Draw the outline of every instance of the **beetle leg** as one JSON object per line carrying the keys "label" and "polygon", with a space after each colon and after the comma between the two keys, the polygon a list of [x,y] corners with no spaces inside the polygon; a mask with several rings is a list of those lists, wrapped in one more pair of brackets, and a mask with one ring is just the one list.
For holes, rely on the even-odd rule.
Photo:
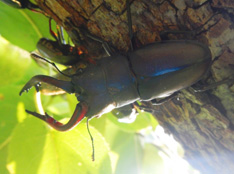
{"label": "beetle leg", "polygon": [[206,24],[210,21],[211,21],[211,19],[217,15],[219,14],[217,13],[213,14],[210,18],[207,19],[205,23],[197,28],[195,28],[195,29],[191,31],[187,31],[173,30],[165,30],[160,32],[160,36],[161,40],[169,40],[168,35],[171,34],[175,34],[173,35],[180,34],[187,35],[192,37],[193,39],[196,36],[200,35],[202,33],[209,31],[210,28],[216,25],[219,21],[217,21],[213,24],[208,27],[208,29],[206,29],[202,30]]}
{"label": "beetle leg", "polygon": [[66,44],[66,42],[64,38],[63,27],[56,25],[57,33],[55,33],[52,29],[52,22],[51,24],[52,18],[49,18],[49,29],[50,33],[52,36],[58,43],[61,47],[65,44]]}
{"label": "beetle leg", "polygon": [[[110,56],[114,55],[114,54],[111,49],[108,43],[99,38],[88,33],[85,29],[81,28],[79,28],[79,29],[79,33],[76,31],[77,30],[72,30],[69,32],[68,33],[72,39],[76,38],[76,40],[72,40],[75,45],[80,45],[82,38],[81,40],[80,34],[78,34],[81,33],[83,34],[81,35],[84,35],[89,38],[93,40],[101,43],[107,55]],[[69,27],[74,27],[74,25],[72,21],[71,22],[71,18],[67,17],[66,20],[70,21],[68,22],[65,21],[65,25],[69,25]]]}
{"label": "beetle leg", "polygon": [[178,92],[175,93],[169,96],[159,100],[157,99],[155,99],[151,100],[152,105],[160,105],[171,100],[178,95]]}
{"label": "beetle leg", "polygon": [[136,49],[137,47],[137,42],[136,37],[134,32],[133,34],[132,26],[132,22],[131,9],[130,7],[134,0],[130,2],[130,0],[126,0],[126,8],[127,12],[128,28],[129,32],[130,44],[130,50],[132,51]]}
{"label": "beetle leg", "polygon": [[101,43],[103,48],[104,48],[104,49],[108,56],[111,56],[115,54],[112,52],[110,47],[107,42],[106,42],[99,38],[95,36],[89,35],[91,34],[86,33],[86,36],[93,40],[94,40]]}
{"label": "beetle leg", "polygon": [[64,38],[64,36],[63,27],[56,25],[58,40],[57,41],[58,43],[61,47],[66,44],[66,42]]}
{"label": "beetle leg", "polygon": [[67,81],[59,80],[49,76],[42,75],[38,75],[31,78],[31,80],[27,82],[25,86],[24,86],[20,92],[20,95],[24,92],[29,90],[32,86],[35,86],[38,92],[38,89],[37,89],[40,85],[41,82],[43,82],[54,86],[62,89],[69,93],[74,93],[75,91],[75,90],[71,82]]}
{"label": "beetle leg", "polygon": [[60,30],[59,31],[62,44],[66,44],[66,42],[64,36],[64,32],[63,27],[59,26]]}
{"label": "beetle leg", "polygon": [[127,15],[128,23],[129,34],[130,40],[130,48],[132,52],[134,48],[133,45],[133,35],[132,26],[132,22],[131,13],[130,4],[129,0],[126,0]]}
{"label": "beetle leg", "polygon": [[44,121],[50,125],[50,126],[59,131],[66,131],[70,130],[76,126],[85,116],[88,110],[88,105],[85,103],[78,103],[76,107],[74,112],[70,120],[65,124],[62,123],[56,120],[50,116],[46,113],[44,114],[46,115],[42,115],[35,112],[33,112],[26,110],[26,112]]}
{"label": "beetle leg", "polygon": [[227,78],[227,79],[222,80],[218,82],[212,83],[214,84],[206,85],[196,88],[192,87],[192,88],[194,91],[195,92],[204,92],[211,89],[215,88],[223,84],[230,84],[234,83],[234,79]]}
{"label": "beetle leg", "polygon": [[56,36],[58,36],[52,29],[51,23],[52,19],[53,18],[49,18],[49,30],[52,37],[54,37],[54,39],[58,42],[59,42],[58,37]]}

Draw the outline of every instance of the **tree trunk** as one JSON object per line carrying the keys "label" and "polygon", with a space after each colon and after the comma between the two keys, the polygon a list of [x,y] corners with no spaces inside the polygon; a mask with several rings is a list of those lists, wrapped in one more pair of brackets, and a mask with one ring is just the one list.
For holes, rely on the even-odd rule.
{"label": "tree trunk", "polygon": [[[161,125],[168,133],[172,134],[177,141],[182,144],[185,150],[185,158],[197,169],[203,173],[232,173],[234,170],[234,159],[233,155],[234,149],[234,106],[234,84],[227,83],[213,89],[200,93],[195,93],[192,89],[182,90],[178,97],[160,106],[154,106],[155,111],[154,115]],[[137,47],[160,40],[159,35],[161,31],[169,30],[190,31],[195,34],[195,38],[191,38],[191,35],[169,35],[170,39],[194,39],[209,45],[212,53],[213,59],[216,59],[212,65],[210,73],[207,78],[203,83],[213,83],[232,76],[234,73],[233,69],[234,61],[234,32],[233,28],[234,22],[234,1],[230,0],[211,0],[207,1],[203,0],[133,0],[131,3],[131,10],[134,36],[134,40]],[[108,0],[104,1],[100,0],[53,0],[47,1],[41,0],[37,0],[39,6],[47,15],[52,17],[57,23],[65,28],[76,45],[83,45],[87,48],[89,57],[97,59],[105,55],[105,53],[100,43],[93,40],[87,37],[87,33],[97,37],[108,43],[113,50],[120,52],[127,52],[130,48],[130,42],[128,30],[128,23],[126,13],[126,4],[125,0]]]}

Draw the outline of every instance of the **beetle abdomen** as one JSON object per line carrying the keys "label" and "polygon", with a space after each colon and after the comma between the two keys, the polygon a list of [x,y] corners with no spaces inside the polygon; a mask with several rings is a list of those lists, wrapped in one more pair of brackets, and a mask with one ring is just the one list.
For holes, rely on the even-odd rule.
{"label": "beetle abdomen", "polygon": [[208,68],[211,62],[211,54],[209,49],[206,45],[199,43],[195,41],[164,41],[166,42],[155,43],[141,48],[130,53],[129,52],[129,57],[132,67],[132,69],[136,76],[137,77],[139,94],[142,100],[150,100],[154,98],[158,98],[167,96],[179,90],[190,86],[198,81],[204,75]]}

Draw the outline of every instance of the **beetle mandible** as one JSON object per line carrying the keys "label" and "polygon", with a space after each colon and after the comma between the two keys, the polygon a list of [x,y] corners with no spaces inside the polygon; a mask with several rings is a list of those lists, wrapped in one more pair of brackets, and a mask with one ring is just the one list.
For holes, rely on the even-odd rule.
{"label": "beetle mandible", "polygon": [[191,40],[181,40],[179,41],[165,41],[153,43],[129,52],[125,55],[120,55],[120,54],[109,56],[97,61],[95,65],[90,63],[81,73],[80,71],[70,77],[70,81],[59,80],[50,76],[40,75],[35,76],[30,80],[27,83],[20,92],[20,96],[25,91],[29,90],[32,86],[36,86],[37,90],[40,83],[46,83],[62,89],[69,93],[75,93],[78,101],[79,101],[71,118],[67,124],[62,124],[51,117],[47,114],[43,115],[25,110],[29,113],[43,120],[56,129],[60,131],[65,131],[69,130],[75,126],[85,117],[89,119],[100,116],[105,113],[110,111],[115,108],[119,108],[130,104],[138,100],[144,101],[148,101],[153,99],[167,97],[180,90],[190,86],[200,80],[210,67],[211,61],[211,53],[207,45]]}

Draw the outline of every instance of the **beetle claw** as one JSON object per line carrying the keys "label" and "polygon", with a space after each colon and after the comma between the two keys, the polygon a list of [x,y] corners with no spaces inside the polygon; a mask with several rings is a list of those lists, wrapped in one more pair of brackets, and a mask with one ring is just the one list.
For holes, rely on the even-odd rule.
{"label": "beetle claw", "polygon": [[[26,84],[22,89],[19,94],[21,97],[22,93],[27,92],[28,94],[28,91],[33,87],[29,84],[30,85]],[[35,86],[37,92],[39,92],[39,88],[41,85],[41,83],[38,83],[32,86]]]}
{"label": "beetle claw", "polygon": [[28,94],[28,91],[32,88],[30,87],[24,86],[22,90],[21,90],[19,94],[21,97],[22,93],[27,92]]}

